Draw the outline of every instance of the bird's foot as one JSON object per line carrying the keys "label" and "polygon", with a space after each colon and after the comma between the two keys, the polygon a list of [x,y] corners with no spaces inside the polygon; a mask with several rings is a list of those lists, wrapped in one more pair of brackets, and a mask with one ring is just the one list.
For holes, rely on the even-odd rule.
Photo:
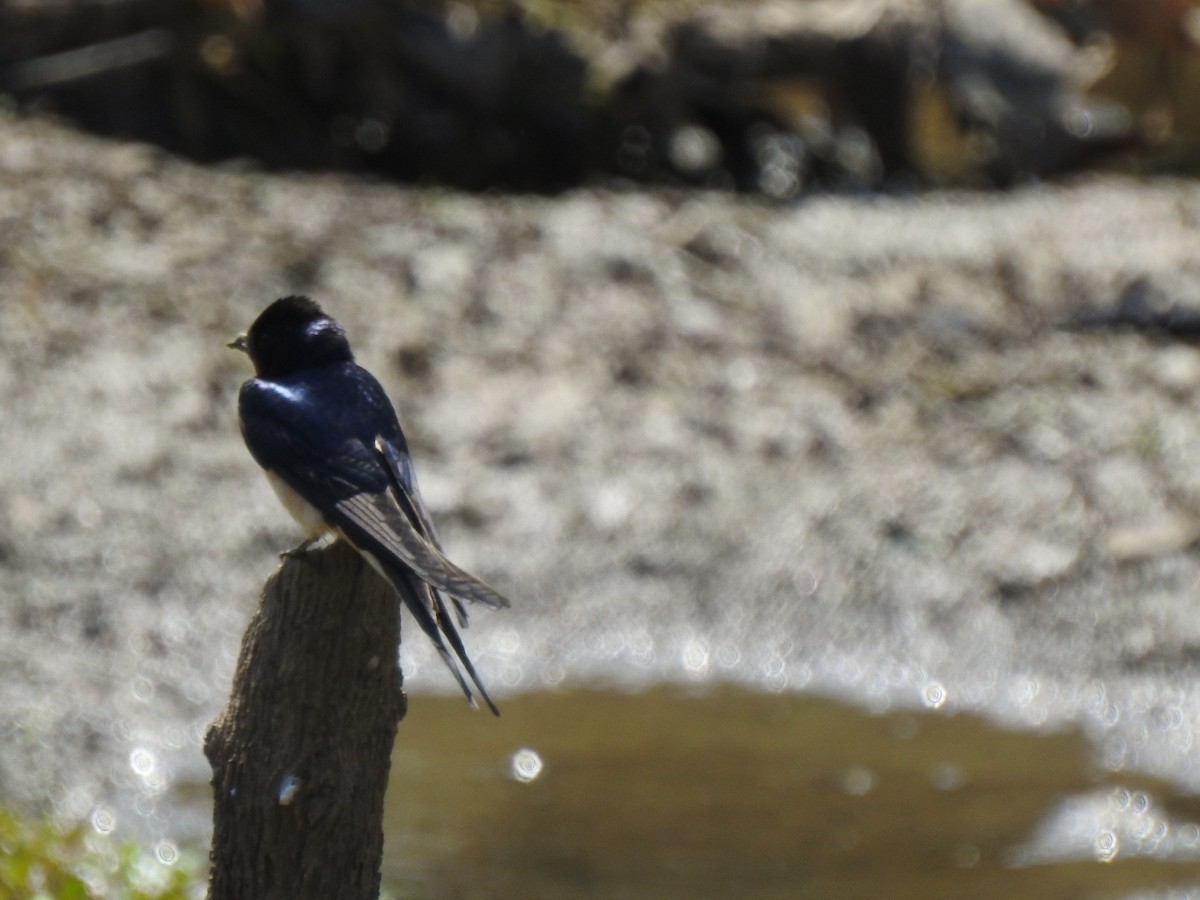
{"label": "bird's foot", "polygon": [[331,545],[336,539],[336,535],[331,531],[316,537],[307,539],[296,546],[279,554],[280,560],[299,559],[311,551],[323,549]]}

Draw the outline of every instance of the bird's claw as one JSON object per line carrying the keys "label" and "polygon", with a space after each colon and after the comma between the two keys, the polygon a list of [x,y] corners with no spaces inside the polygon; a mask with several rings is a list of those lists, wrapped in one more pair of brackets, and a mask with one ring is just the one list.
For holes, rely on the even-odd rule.
{"label": "bird's claw", "polygon": [[303,558],[309,551],[323,549],[331,544],[335,538],[332,534],[327,533],[314,538],[306,539],[297,546],[279,553],[280,561]]}

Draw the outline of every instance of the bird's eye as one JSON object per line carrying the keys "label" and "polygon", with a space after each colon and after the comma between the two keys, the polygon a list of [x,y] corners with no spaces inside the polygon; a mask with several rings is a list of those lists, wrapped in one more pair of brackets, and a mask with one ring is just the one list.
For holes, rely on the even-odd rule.
{"label": "bird's eye", "polygon": [[306,336],[310,338],[319,339],[329,328],[332,323],[327,319],[319,319],[312,322],[306,327],[305,332]]}

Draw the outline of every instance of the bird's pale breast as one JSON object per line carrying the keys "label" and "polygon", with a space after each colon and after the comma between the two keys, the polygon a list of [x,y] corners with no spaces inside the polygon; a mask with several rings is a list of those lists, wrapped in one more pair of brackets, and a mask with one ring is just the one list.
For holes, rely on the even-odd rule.
{"label": "bird's pale breast", "polygon": [[269,482],[282,504],[304,531],[308,538],[313,539],[326,535],[333,530],[318,509],[306,500],[280,477],[275,473],[268,470],[266,474]]}

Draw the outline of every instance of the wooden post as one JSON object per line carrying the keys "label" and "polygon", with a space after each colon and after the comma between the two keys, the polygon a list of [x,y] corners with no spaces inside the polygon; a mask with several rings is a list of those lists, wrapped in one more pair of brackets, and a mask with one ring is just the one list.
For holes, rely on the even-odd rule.
{"label": "wooden post", "polygon": [[399,665],[400,603],[393,589],[347,545],[342,542],[287,560],[265,585],[258,610],[245,633],[229,704],[207,732],[204,750],[213,770],[214,815],[208,900],[378,900],[380,881],[383,803],[394,740],[406,704]]}

